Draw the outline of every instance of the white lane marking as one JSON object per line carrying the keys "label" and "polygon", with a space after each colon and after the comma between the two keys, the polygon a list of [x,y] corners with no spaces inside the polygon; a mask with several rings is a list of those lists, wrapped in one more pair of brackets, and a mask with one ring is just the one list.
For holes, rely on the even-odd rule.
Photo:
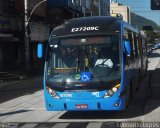
{"label": "white lane marking", "polygon": [[20,128],[33,128],[38,124],[34,123],[28,124],[30,123],[24,125]]}
{"label": "white lane marking", "polygon": [[59,123],[55,124],[52,128],[67,128],[67,126],[71,123]]}
{"label": "white lane marking", "polygon": [[101,127],[103,123],[89,123],[86,128],[100,128]]}

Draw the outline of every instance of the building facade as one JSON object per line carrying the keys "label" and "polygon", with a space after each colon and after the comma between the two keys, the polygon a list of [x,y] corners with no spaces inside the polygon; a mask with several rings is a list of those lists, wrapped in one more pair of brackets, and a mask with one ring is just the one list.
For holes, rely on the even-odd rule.
{"label": "building facade", "polygon": [[110,1],[108,0],[94,0],[92,9],[93,11],[93,15],[107,16],[110,16]]}
{"label": "building facade", "polygon": [[83,17],[90,16],[94,15],[93,14],[92,5],[93,7],[93,0],[81,0],[80,4],[82,8]]}
{"label": "building facade", "polygon": [[102,0],[101,2],[101,6],[102,10],[101,8],[101,14],[104,16],[109,16],[110,14],[110,1],[108,0]]}
{"label": "building facade", "polygon": [[92,8],[93,0],[63,0],[59,1],[55,0],[48,0],[47,3],[47,22],[52,25],[53,25],[53,27],[64,22],[65,21],[72,18],[83,17],[87,16],[92,15],[91,6]]}
{"label": "building facade", "polygon": [[0,71],[5,70],[11,70],[15,68],[19,68],[20,65],[23,60],[24,56],[22,54],[22,49],[24,48],[23,41],[23,24],[22,22],[23,20],[21,15],[17,15],[16,13],[15,6],[16,5],[15,0],[9,1],[11,0],[0,0]]}
{"label": "building facade", "polygon": [[131,23],[131,19],[130,8],[127,6],[117,3],[112,2],[110,6],[110,15],[113,16],[118,16],[122,18],[123,18],[123,20],[129,23]]}
{"label": "building facade", "polygon": [[[44,52],[47,45],[47,43],[51,30],[56,26],[71,18],[88,16],[92,14],[92,9],[93,0],[59,0],[61,1],[53,0],[49,0],[40,4],[42,0],[27,0],[27,14],[25,11],[24,0],[0,0],[0,71],[6,71],[23,69],[27,67],[25,63],[29,63],[29,68],[36,67],[43,67],[44,56],[42,60],[37,58],[37,45],[41,42],[44,46]],[[27,29],[25,29],[25,14],[30,19],[28,23]],[[27,30],[28,36],[26,42],[25,30]],[[35,6],[37,7],[31,15],[31,13]]]}
{"label": "building facade", "polygon": [[48,24],[46,22],[46,4],[44,3],[37,7],[33,13],[34,14],[30,15],[33,8],[42,0],[28,0],[28,19],[30,16],[30,20],[27,29],[28,27],[29,40],[28,45],[28,49],[26,49],[25,34],[25,28],[24,23],[25,25],[24,18],[24,0],[11,0],[13,1],[7,0],[0,0],[0,7],[1,5],[0,12],[0,71],[6,71],[17,70],[26,69],[26,50],[28,53],[28,58],[29,68],[36,67],[38,67],[41,63],[41,67],[43,66],[42,59],[41,60],[37,58],[36,54],[37,50],[37,45],[40,41],[42,43],[47,42],[50,32],[50,28]]}

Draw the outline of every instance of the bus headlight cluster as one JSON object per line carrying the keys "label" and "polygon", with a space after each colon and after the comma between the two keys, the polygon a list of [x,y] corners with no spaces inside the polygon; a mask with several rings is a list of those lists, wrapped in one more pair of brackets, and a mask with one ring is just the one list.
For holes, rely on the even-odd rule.
{"label": "bus headlight cluster", "polygon": [[111,89],[110,89],[105,93],[104,98],[106,98],[110,97],[116,92],[117,92],[120,85],[121,84],[118,84],[115,86]]}
{"label": "bus headlight cluster", "polygon": [[59,99],[59,97],[56,93],[56,91],[48,87],[47,86],[47,90],[50,95],[55,99]]}

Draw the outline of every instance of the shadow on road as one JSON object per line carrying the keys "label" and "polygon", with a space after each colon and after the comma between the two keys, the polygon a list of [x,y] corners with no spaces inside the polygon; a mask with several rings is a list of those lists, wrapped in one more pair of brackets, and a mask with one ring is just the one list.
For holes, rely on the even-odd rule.
{"label": "shadow on road", "polygon": [[149,56],[149,58],[153,58],[160,57],[160,54],[158,53],[151,53]]}
{"label": "shadow on road", "polygon": [[28,95],[35,93],[35,92],[43,89],[42,81],[42,77],[34,77],[36,78],[32,78],[25,80],[19,81],[14,83],[13,81],[13,83],[9,83],[4,86],[0,88],[0,103],[2,103],[13,99],[21,96]]}
{"label": "shadow on road", "polygon": [[33,110],[20,110],[16,111],[8,112],[0,114],[0,117],[5,116],[12,115],[16,114],[21,113],[32,111]]}

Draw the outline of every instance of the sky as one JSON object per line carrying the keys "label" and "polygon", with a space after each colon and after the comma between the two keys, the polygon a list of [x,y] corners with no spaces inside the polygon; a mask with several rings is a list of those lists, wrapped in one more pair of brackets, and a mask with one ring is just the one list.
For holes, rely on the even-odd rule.
{"label": "sky", "polygon": [[150,0],[111,0],[126,5],[130,7],[131,11],[132,12],[139,15],[151,20],[152,20],[159,25],[160,25],[160,10],[151,10],[150,7]]}

